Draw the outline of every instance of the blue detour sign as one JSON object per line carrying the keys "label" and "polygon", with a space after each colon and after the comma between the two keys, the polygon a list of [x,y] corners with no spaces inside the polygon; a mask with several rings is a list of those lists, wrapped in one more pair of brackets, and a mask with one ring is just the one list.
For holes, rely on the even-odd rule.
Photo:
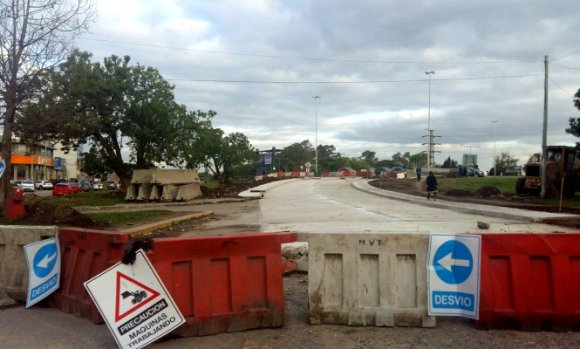
{"label": "blue detour sign", "polygon": [[56,238],[52,238],[29,244],[23,247],[26,258],[29,271],[29,278],[27,300],[26,308],[37,303],[51,294],[59,287],[60,265],[60,251]]}
{"label": "blue detour sign", "polygon": [[429,315],[465,316],[477,320],[479,311],[479,281],[481,237],[477,235],[432,234],[430,238],[428,266],[429,308]]}
{"label": "blue detour sign", "polygon": [[469,249],[462,242],[455,240],[449,240],[440,246],[435,253],[434,260],[434,267],[437,274],[441,280],[449,284],[459,284],[465,281],[471,274],[473,270],[473,258]]}
{"label": "blue detour sign", "polygon": [[2,159],[0,159],[0,178],[2,178],[2,176],[5,170],[5,161]]}

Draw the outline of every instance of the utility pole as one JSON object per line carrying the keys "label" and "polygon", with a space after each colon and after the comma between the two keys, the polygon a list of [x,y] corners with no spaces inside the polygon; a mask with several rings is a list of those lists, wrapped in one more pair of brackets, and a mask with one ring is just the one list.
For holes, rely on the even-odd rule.
{"label": "utility pole", "polygon": [[318,174],[318,102],[321,97],[319,96],[314,96],[311,98],[315,99],[315,176],[317,172]]}
{"label": "utility pole", "polygon": [[430,125],[430,120],[431,98],[431,76],[435,74],[435,71],[426,71],[425,73],[428,77],[428,120],[427,135],[428,139],[427,158],[427,172],[430,172],[433,154],[432,153],[432,131]]}
{"label": "utility pole", "polygon": [[543,199],[546,194],[547,179],[546,172],[547,141],[548,110],[548,86],[549,74],[548,55],[545,55],[544,63],[545,69],[544,92],[544,100],[543,123],[542,146],[542,168],[541,177],[542,175],[541,191],[540,195]]}
{"label": "utility pole", "polygon": [[491,120],[492,123],[494,135],[494,139],[493,158],[493,162],[494,176],[497,176],[497,171],[496,164],[497,166],[496,151],[496,145],[497,141],[496,130],[496,124],[499,122],[496,120]]}

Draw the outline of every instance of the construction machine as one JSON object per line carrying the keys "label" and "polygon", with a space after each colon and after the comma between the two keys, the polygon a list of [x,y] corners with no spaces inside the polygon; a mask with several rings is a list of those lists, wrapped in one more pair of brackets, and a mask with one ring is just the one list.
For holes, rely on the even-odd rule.
{"label": "construction machine", "polygon": [[[580,158],[577,156],[580,155],[575,147],[565,146],[548,146],[546,160],[546,196],[560,196],[561,191],[565,197],[573,197],[576,190],[580,190]],[[541,191],[542,185],[541,173],[542,175],[542,164],[540,154],[536,154],[531,157],[525,167],[525,177],[518,178],[516,184],[516,192],[519,194],[538,195]]]}

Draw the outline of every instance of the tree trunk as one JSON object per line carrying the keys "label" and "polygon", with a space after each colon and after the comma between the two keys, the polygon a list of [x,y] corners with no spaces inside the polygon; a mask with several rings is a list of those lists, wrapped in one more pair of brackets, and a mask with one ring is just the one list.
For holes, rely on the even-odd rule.
{"label": "tree trunk", "polygon": [[9,97],[5,99],[7,105],[5,114],[2,143],[2,158],[4,159],[6,168],[0,182],[0,207],[4,207],[11,190],[10,180],[12,179],[12,168],[11,164],[12,148],[12,132],[16,107],[12,98]]}

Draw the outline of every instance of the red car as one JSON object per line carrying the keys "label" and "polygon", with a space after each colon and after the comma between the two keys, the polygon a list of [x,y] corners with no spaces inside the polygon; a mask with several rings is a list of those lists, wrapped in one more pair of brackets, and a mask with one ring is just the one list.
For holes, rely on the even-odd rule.
{"label": "red car", "polygon": [[53,197],[54,196],[66,196],[70,195],[74,193],[74,191],[70,184],[65,182],[61,182],[54,185],[52,192]]}
{"label": "red car", "polygon": [[74,193],[79,193],[82,189],[82,188],[79,182],[69,182],[69,184],[71,187]]}

